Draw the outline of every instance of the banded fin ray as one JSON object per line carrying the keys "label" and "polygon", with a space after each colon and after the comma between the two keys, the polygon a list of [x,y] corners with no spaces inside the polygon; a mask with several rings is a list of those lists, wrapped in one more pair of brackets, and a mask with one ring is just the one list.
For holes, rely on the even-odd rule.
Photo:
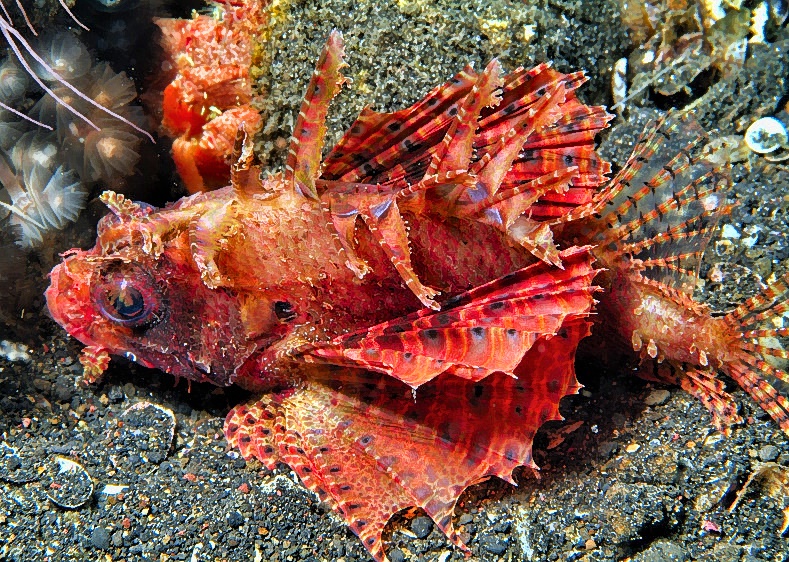
{"label": "banded fin ray", "polygon": [[696,286],[701,257],[720,219],[731,211],[732,206],[726,203],[726,192],[730,186],[730,171],[728,166],[719,167],[707,150],[709,139],[694,120],[682,114],[668,114],[653,124],[640,138],[629,160],[619,173],[594,199],[592,203],[577,208],[555,222],[580,221],[574,228],[581,230],[587,239],[600,244],[603,249],[598,253],[606,266],[615,267],[628,260],[631,269],[647,279],[690,296]]}
{"label": "banded fin ray", "polygon": [[775,421],[785,434],[789,435],[789,375],[786,367],[789,356],[789,272],[770,283],[765,290],[745,301],[722,319],[730,328],[733,335],[731,343],[733,359],[723,364],[722,369],[738,383]]}
{"label": "banded fin ray", "polygon": [[287,353],[296,362],[331,364],[348,367],[360,367],[389,375],[415,388],[445,372],[471,380],[480,380],[498,371],[511,374],[538,337],[555,335],[569,319],[587,316],[593,303],[591,280],[597,272],[592,266],[589,248],[572,247],[561,254],[566,269],[560,271],[542,261],[454,297],[443,303],[441,311],[421,310],[407,316],[337,337],[327,342],[303,345]]}

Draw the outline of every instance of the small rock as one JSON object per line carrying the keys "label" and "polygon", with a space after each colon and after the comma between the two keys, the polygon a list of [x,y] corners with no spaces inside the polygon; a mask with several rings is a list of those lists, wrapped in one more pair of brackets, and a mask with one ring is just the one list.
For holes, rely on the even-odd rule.
{"label": "small rock", "polygon": [[421,516],[414,519],[411,524],[411,529],[418,538],[423,539],[427,537],[430,533],[433,525],[432,521],[429,517]]}
{"label": "small rock", "polygon": [[37,390],[44,393],[48,393],[52,387],[52,383],[46,379],[38,378],[34,378],[33,381],[33,387]]}
{"label": "small rock", "polygon": [[110,537],[109,533],[106,528],[100,527],[95,527],[91,534],[91,541],[94,547],[103,550],[108,550],[110,547]]}
{"label": "small rock", "polygon": [[459,517],[458,521],[458,525],[465,525],[473,521],[473,519],[472,515],[468,513],[464,513]]}
{"label": "small rock", "polygon": [[670,391],[663,389],[657,389],[653,391],[646,397],[645,402],[648,406],[654,406],[664,404],[670,397]]}
{"label": "small rock", "polygon": [[773,461],[779,457],[780,451],[776,446],[772,445],[766,445],[759,450],[758,455],[761,461],[766,462]]}
{"label": "small rock", "polygon": [[598,454],[604,459],[610,457],[618,448],[618,443],[610,441],[606,441],[601,443],[598,447]]}
{"label": "small rock", "polygon": [[404,562],[405,556],[403,552],[399,549],[395,548],[389,553],[388,557],[391,562]]}
{"label": "small rock", "polygon": [[240,512],[236,511],[228,513],[227,520],[228,524],[233,527],[239,527],[244,521],[244,519]]}
{"label": "small rock", "polygon": [[512,525],[511,521],[507,520],[501,520],[493,527],[493,531],[497,533],[508,533],[511,529]]}
{"label": "small rock", "polygon": [[631,559],[634,562],[685,562],[689,557],[687,552],[680,546],[674,543],[667,541],[657,541]]}
{"label": "small rock", "polygon": [[119,547],[123,545],[123,538],[122,531],[118,530],[118,531],[114,532],[111,537],[111,542],[114,547]]}
{"label": "small rock", "polygon": [[121,402],[125,399],[125,395],[120,387],[111,387],[108,393],[108,397],[109,401],[116,404]]}
{"label": "small rock", "polygon": [[505,552],[507,548],[507,541],[494,536],[487,535],[482,537],[480,543],[483,549],[488,552],[499,555]]}

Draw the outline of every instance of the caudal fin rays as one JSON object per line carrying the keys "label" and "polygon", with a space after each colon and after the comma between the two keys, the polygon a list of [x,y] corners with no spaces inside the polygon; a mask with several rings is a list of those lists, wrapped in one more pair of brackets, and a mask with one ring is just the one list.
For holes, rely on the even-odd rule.
{"label": "caudal fin rays", "polygon": [[789,335],[789,272],[770,284],[763,292],[748,299],[724,318],[736,339],[731,345],[734,350],[734,359],[728,363],[724,363],[723,370],[728,374],[776,421],[783,431],[789,435],[789,401],[785,394],[789,389],[789,374],[786,369],[786,362],[779,361],[789,359],[785,338]]}

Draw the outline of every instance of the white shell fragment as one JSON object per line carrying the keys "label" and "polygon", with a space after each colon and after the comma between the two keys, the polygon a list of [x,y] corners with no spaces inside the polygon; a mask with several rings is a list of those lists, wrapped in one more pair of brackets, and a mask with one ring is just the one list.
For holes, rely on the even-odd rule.
{"label": "white shell fragment", "polygon": [[81,464],[69,458],[61,456],[55,456],[54,462],[50,462],[42,475],[41,482],[44,492],[53,503],[65,509],[76,509],[82,506],[90,500],[93,494],[94,486],[91,476]]}
{"label": "white shell fragment", "polygon": [[111,444],[111,461],[116,467],[134,471],[143,465],[150,464],[157,465],[164,461],[169,453],[174,436],[176,423],[174,414],[171,410],[150,402],[144,401],[133,405],[122,413],[118,418],[119,423],[118,427],[111,429],[108,437]]}
{"label": "white shell fragment", "polygon": [[627,78],[628,62],[626,57],[621,58],[615,63],[612,76],[612,98],[614,102],[614,108],[619,108],[624,102],[627,96],[628,90]]}
{"label": "white shell fragment", "polygon": [[127,485],[107,484],[101,491],[100,493],[104,495],[117,495],[123,492],[130,487]]}
{"label": "white shell fragment", "polygon": [[748,129],[745,134],[745,142],[749,149],[758,154],[768,154],[774,152],[782,147],[786,147],[789,143],[789,135],[783,123],[777,119],[770,117],[765,117],[754,122]]}

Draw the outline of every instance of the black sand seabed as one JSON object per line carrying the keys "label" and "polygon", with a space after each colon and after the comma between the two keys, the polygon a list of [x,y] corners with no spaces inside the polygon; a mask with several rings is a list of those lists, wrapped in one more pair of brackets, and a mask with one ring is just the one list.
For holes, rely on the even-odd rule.
{"label": "black sand seabed", "polygon": [[[76,359],[81,347],[53,325],[29,345],[30,362],[0,360],[0,560],[369,560],[367,553],[344,524],[298,484],[292,471],[283,467],[272,473],[226,449],[221,426],[227,410],[246,396],[239,391],[173,384],[172,377],[115,360],[103,383],[87,388],[75,385],[82,369]],[[517,489],[496,481],[474,487],[462,498],[455,517],[477,560],[669,560],[748,561],[789,559],[789,539],[780,535],[786,498],[757,483],[745,490],[735,508],[728,511],[748,477],[766,462],[789,466],[789,445],[777,426],[740,391],[731,387],[749,424],[735,428],[728,439],[713,431],[703,406],[680,389],[645,383],[625,369],[582,356],[577,369],[586,389],[561,404],[566,421],[549,423],[535,439],[535,459],[542,468],[540,481],[525,473]],[[291,2],[272,32],[268,141],[260,147],[276,162],[275,142],[286,130],[324,37],[333,26],[344,31],[353,86],[335,102],[331,134],[338,135],[367,101],[382,111],[407,105],[470,61],[480,64],[497,53],[509,67],[552,58],[561,70],[585,68],[592,79],[581,94],[591,103],[606,103],[612,63],[630,50],[615,2],[466,3],[436,8],[418,1],[401,1],[384,10],[335,0],[316,10],[304,2]],[[723,311],[753,292],[756,281],[788,269],[789,170],[754,158],[735,167],[737,209],[727,221],[742,236],[712,242],[701,275],[717,266],[727,274],[723,285],[707,282],[700,295]],[[755,117],[773,113],[785,92],[787,35],[784,29],[777,42],[752,49],[745,69],[732,78],[714,82],[696,104],[696,116],[709,131],[738,135]],[[425,517],[393,522],[390,560],[463,560]],[[636,133],[653,110],[633,108],[603,136],[602,153],[617,164],[624,161]],[[58,456],[78,461],[91,477],[94,489],[79,470],[58,474]],[[43,308],[26,312],[25,322],[51,324]],[[532,42],[522,40],[523,25],[537,24]],[[169,415],[159,408],[171,410],[176,424],[171,441]]]}

